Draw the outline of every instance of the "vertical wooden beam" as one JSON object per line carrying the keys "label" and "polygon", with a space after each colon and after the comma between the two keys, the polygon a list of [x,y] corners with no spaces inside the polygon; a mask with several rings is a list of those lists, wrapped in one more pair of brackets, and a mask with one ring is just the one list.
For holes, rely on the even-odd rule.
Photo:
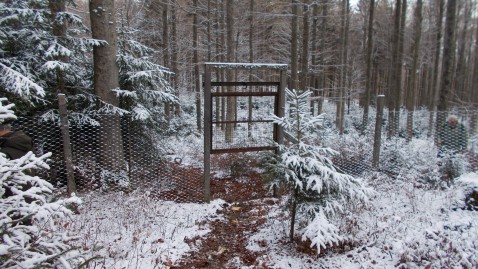
{"label": "vertical wooden beam", "polygon": [[[287,83],[287,70],[281,70],[280,73],[280,85],[278,91],[279,89],[279,99],[278,101],[279,105],[277,113],[278,118],[279,117],[284,117],[285,111],[285,91]],[[278,128],[277,137],[277,143],[282,144],[284,139],[283,128],[279,126]]]}
{"label": "vertical wooden beam", "polygon": [[211,72],[210,67],[205,63],[204,96],[204,201],[209,203],[211,199],[210,180],[210,160],[212,136],[211,132],[212,130],[212,121],[211,108],[212,104],[211,95]]}
{"label": "vertical wooden beam", "polygon": [[72,153],[70,140],[68,118],[67,113],[66,102],[66,98],[65,94],[58,94],[59,109],[60,115],[61,124],[60,126],[62,135],[63,143],[63,147],[65,163],[67,175],[67,191],[69,195],[76,192],[76,184],[73,171]]}
{"label": "vertical wooden beam", "polygon": [[373,152],[373,167],[378,169],[380,157],[381,137],[382,127],[383,118],[384,100],[385,96],[383,95],[378,95],[377,98],[377,111],[375,127],[374,141]]}

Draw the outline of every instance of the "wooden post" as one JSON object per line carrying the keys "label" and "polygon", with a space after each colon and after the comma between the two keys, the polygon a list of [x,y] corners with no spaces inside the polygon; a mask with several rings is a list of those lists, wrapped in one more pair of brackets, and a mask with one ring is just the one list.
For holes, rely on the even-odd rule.
{"label": "wooden post", "polygon": [[211,199],[210,180],[210,161],[212,134],[211,135],[212,127],[212,121],[211,108],[212,104],[211,93],[211,72],[210,68],[206,63],[205,68],[205,72],[204,95],[204,154],[204,201],[209,203]]}
{"label": "wooden post", "polygon": [[[285,89],[287,85],[287,70],[282,70],[281,69],[280,74],[279,99],[278,102],[279,104],[277,117],[284,117],[285,109]],[[284,139],[284,135],[283,128],[279,126],[278,129],[279,127],[277,138],[277,143],[282,144]]]}
{"label": "wooden post", "polygon": [[65,94],[58,94],[59,108],[60,119],[61,121],[61,127],[60,125],[63,141],[63,147],[65,163],[67,175],[67,192],[71,197],[71,194],[76,192],[76,184],[73,171],[72,153],[70,140],[68,118],[67,113],[66,102],[66,98]]}
{"label": "wooden post", "polygon": [[383,95],[378,95],[377,98],[377,111],[375,127],[374,143],[373,152],[373,167],[378,169],[380,157],[381,137],[382,127],[383,118],[384,100],[385,96]]}

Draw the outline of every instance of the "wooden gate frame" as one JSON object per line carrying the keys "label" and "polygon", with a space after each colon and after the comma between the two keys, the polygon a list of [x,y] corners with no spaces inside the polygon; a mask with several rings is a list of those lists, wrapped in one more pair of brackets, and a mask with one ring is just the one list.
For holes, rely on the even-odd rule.
{"label": "wooden gate frame", "polygon": [[[219,153],[229,152],[226,150],[212,150],[212,129],[213,125],[212,118],[212,97],[231,96],[274,96],[276,100],[275,112],[278,117],[284,117],[285,97],[285,89],[287,82],[287,74],[288,64],[268,64],[262,63],[258,64],[252,63],[220,63],[206,62],[204,65],[204,178],[204,200],[209,203],[211,199],[210,180],[210,154]],[[279,81],[267,82],[253,82],[249,81],[243,82],[234,81],[216,82],[211,82],[211,69],[220,69],[249,70],[274,70],[279,71]],[[278,86],[278,93],[242,92],[221,92],[211,93],[211,86]],[[276,143],[283,143],[283,131],[281,127],[274,123],[273,138]],[[267,150],[274,150],[274,147],[253,147],[249,148],[236,148],[231,150],[231,152],[241,152]],[[238,123],[243,121],[233,121],[227,123]]]}

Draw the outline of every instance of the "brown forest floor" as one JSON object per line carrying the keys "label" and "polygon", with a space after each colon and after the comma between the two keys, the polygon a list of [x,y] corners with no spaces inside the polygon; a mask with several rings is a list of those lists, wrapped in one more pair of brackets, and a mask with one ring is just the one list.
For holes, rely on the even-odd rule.
{"label": "brown forest floor", "polygon": [[[225,220],[216,220],[210,223],[211,231],[206,238],[195,238],[191,239],[187,242],[193,250],[185,255],[177,264],[171,268],[181,269],[202,268],[240,268],[240,266],[249,266],[252,268],[270,268],[256,263],[257,258],[265,254],[260,252],[253,252],[247,249],[248,238],[252,233],[257,232],[261,225],[266,222],[265,213],[262,206],[275,204],[278,199],[272,199],[262,182],[260,175],[256,172],[251,172],[247,177],[233,178],[213,179],[211,183],[211,189],[214,199],[220,198],[226,201],[222,210],[217,212],[223,216]],[[234,259],[238,262],[236,264],[229,262]]]}

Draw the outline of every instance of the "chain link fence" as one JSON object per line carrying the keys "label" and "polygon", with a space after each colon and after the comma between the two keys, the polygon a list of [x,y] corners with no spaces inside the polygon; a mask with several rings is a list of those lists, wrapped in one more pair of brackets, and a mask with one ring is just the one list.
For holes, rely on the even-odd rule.
{"label": "chain link fence", "polygon": [[[121,116],[97,115],[92,117],[88,117],[81,121],[75,120],[69,120],[69,132],[74,176],[78,192],[97,191],[122,191],[127,192],[139,189],[158,199],[170,200],[182,202],[197,202],[202,201],[202,168],[182,164],[180,157],[172,160],[164,157],[161,146],[158,142],[159,132],[157,126],[134,120],[128,116]],[[50,169],[35,172],[40,176],[47,180],[58,188],[66,188],[67,182],[67,174],[59,117],[35,117],[27,118],[17,119],[13,124],[13,130],[21,130],[32,137],[35,154],[41,155],[51,151],[52,155],[48,162]]]}
{"label": "chain link fence", "polygon": [[[396,136],[388,137],[389,113],[385,109],[383,118],[379,164],[377,168],[373,166],[373,154],[375,115],[376,111],[371,110],[368,127],[364,131],[361,126],[362,116],[360,108],[356,107],[345,113],[344,135],[339,135],[335,125],[335,117],[333,113],[325,114],[324,126],[317,129],[316,143],[336,150],[339,154],[332,159],[334,163],[340,171],[355,176],[364,176],[375,171],[382,171],[394,177],[411,176],[418,178],[432,178],[437,181],[444,177],[452,178],[464,171],[476,171],[478,166],[478,136],[475,132],[478,112],[474,111],[455,110],[444,113],[431,113],[426,110],[417,110],[409,117],[405,110],[401,111]],[[135,120],[128,116],[116,117],[102,115],[72,120],[70,115],[69,131],[71,143],[73,170],[78,192],[97,191],[122,191],[126,192],[139,189],[150,194],[153,198],[183,202],[203,202],[203,168],[200,164],[202,156],[187,156],[198,161],[194,165],[189,162],[182,163],[182,158],[166,158],[158,126]],[[41,155],[51,151],[52,155],[49,161],[50,169],[36,172],[41,176],[59,188],[67,188],[67,175],[59,117],[32,117],[17,119],[13,124],[14,130],[21,130],[33,138],[35,154]],[[212,170],[232,170],[221,161],[213,161]],[[324,111],[336,111],[333,102],[324,102]],[[451,127],[449,119],[454,114],[455,125]],[[442,121],[438,132],[436,121],[441,116]],[[238,132],[247,132],[247,128],[238,127]],[[452,168],[446,168],[450,164]]]}

